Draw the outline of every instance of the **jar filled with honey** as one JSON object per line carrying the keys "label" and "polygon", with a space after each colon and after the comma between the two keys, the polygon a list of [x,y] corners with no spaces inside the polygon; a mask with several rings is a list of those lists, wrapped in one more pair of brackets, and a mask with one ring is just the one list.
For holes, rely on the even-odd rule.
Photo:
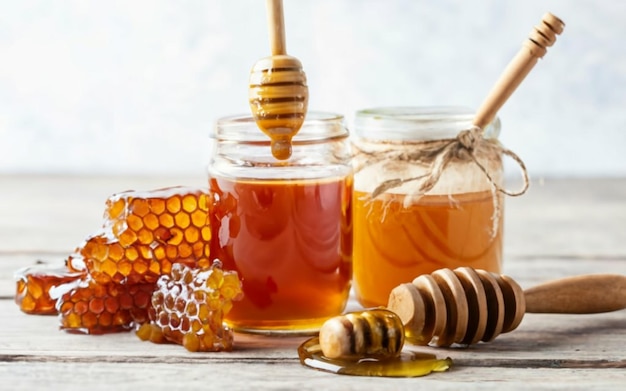
{"label": "jar filled with honey", "polygon": [[396,107],[364,110],[356,113],[354,124],[355,179],[354,184],[354,269],[353,282],[357,299],[365,307],[386,305],[391,291],[394,287],[441,268],[454,268],[464,266],[495,272],[501,272],[503,236],[503,197],[500,191],[503,178],[501,147],[497,139],[501,124],[497,118],[483,130],[472,126],[474,111],[455,107]]}
{"label": "jar filled with honey", "polygon": [[296,136],[292,140],[292,153],[288,160],[277,160],[272,155],[269,138],[259,130],[251,116],[226,117],[218,120],[212,135],[212,152],[209,168],[210,221],[213,234],[211,248],[212,256],[220,259],[225,270],[236,270],[241,278],[244,298],[235,304],[224,320],[236,331],[269,334],[308,334],[317,332],[325,320],[342,313],[346,305],[351,285],[352,263],[352,199],[353,177],[347,130],[342,116],[328,113],[310,112]]}

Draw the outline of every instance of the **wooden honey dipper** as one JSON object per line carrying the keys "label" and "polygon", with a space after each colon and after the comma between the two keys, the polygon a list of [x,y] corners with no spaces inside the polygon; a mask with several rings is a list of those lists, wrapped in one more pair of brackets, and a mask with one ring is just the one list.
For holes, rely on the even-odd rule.
{"label": "wooden honey dipper", "polygon": [[516,55],[507,66],[494,86],[478,110],[473,121],[474,125],[482,129],[494,119],[498,111],[532,69],[539,59],[545,55],[548,47],[552,46],[556,40],[556,35],[561,34],[564,28],[564,24],[562,20],[550,13],[546,13],[543,17],[540,25],[534,27],[529,36],[523,43],[521,48]]}
{"label": "wooden honey dipper", "polygon": [[287,55],[284,28],[283,7],[282,0],[266,0],[271,50],[272,55],[258,61],[252,68],[249,83],[249,101],[252,114],[259,128],[270,137],[272,154],[276,158],[282,160],[288,159],[291,155],[291,139],[298,132],[302,125],[307,111],[308,101],[308,88],[306,82],[306,76],[302,69],[301,63],[297,58]]}
{"label": "wooden honey dipper", "polygon": [[506,276],[466,267],[454,269],[440,269],[428,275],[421,275],[409,283],[401,284],[391,291],[387,308],[399,316],[404,326],[407,341],[417,344],[433,344],[437,346],[449,346],[454,343],[465,345],[491,341],[500,334],[509,332],[518,327],[525,313],[558,313],[581,314],[608,312],[626,308],[626,276],[605,274],[575,276],[547,282],[524,291],[514,280]]}

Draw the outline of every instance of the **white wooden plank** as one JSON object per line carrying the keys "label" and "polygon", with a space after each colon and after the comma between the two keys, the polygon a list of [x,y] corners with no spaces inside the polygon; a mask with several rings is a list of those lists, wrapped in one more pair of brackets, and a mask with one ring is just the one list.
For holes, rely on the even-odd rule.
{"label": "white wooden plank", "polygon": [[[126,332],[96,336],[73,334],[58,330],[58,322],[55,316],[35,316],[21,313],[13,303],[3,300],[0,303],[0,322],[4,325],[1,340],[1,354],[22,356],[24,360],[35,361],[51,360],[55,357],[65,357],[78,362],[95,358],[99,361],[119,360],[140,361],[148,358],[157,362],[184,361],[191,358],[206,356],[215,359],[222,360],[297,358],[297,347],[306,337],[277,338],[240,334],[235,334],[235,351],[228,353],[189,353],[179,345],[159,345],[141,341],[131,332]],[[606,314],[582,315],[527,314],[518,329],[500,336],[490,343],[482,343],[466,348],[454,348],[448,349],[410,346],[415,350],[423,350],[442,356],[449,356],[466,366],[483,366],[484,362],[503,363],[513,366],[546,366],[545,362],[562,361],[564,366],[575,366],[579,364],[599,365],[607,360],[617,366],[626,368],[626,353],[619,348],[626,339],[626,310]]]}
{"label": "white wooden plank", "polygon": [[123,365],[96,362],[88,363],[65,363],[0,362],[0,377],[11,390],[47,390],[51,389],[76,390],[193,390],[197,389],[218,390],[358,390],[389,390],[412,389],[445,390],[557,390],[622,390],[626,380],[626,371],[620,368],[610,369],[507,368],[498,367],[454,368],[450,371],[417,378],[386,378],[343,376],[312,370],[294,362],[270,365],[260,362],[207,362],[199,360],[192,363],[127,363]]}

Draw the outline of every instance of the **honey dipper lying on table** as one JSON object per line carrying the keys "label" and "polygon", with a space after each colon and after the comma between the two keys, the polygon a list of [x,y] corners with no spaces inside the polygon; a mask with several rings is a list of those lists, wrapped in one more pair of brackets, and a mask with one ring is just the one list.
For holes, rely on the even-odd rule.
{"label": "honey dipper lying on table", "polygon": [[[465,267],[454,269],[440,269],[428,275],[422,275],[393,289],[390,295],[387,310],[375,309],[337,317],[325,322],[320,331],[320,345],[325,356],[335,358],[374,357],[379,358],[397,356],[400,352],[404,339],[411,343],[424,345],[431,344],[444,347],[455,343],[465,345],[491,341],[500,334],[512,331],[519,326],[525,313],[558,313],[581,314],[608,312],[626,308],[626,276],[608,274],[584,275],[554,280],[523,291],[513,279],[506,276]],[[395,314],[400,322],[388,320]],[[371,316],[366,316],[368,311],[372,312]]]}

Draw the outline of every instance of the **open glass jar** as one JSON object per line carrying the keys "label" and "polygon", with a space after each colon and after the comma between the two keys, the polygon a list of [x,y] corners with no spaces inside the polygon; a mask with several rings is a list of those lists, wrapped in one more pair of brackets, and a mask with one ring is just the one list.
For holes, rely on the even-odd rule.
{"label": "open glass jar", "polygon": [[386,305],[391,290],[400,284],[410,282],[419,275],[430,273],[438,269],[466,266],[500,273],[502,260],[503,230],[503,195],[497,191],[496,185],[501,187],[503,178],[502,156],[497,139],[501,124],[497,118],[484,131],[470,151],[459,147],[458,134],[471,128],[474,112],[468,109],[453,107],[395,107],[357,111],[354,124],[355,173],[354,192],[354,269],[353,282],[357,299],[365,307]]}
{"label": "open glass jar", "polygon": [[307,334],[316,332],[325,320],[342,312],[347,302],[351,282],[352,264],[352,194],[353,176],[347,131],[342,115],[310,112],[298,134],[292,140],[292,156],[287,160],[277,160],[272,156],[269,139],[258,128],[250,116],[227,117],[218,120],[212,136],[212,154],[208,170],[211,224],[213,232],[211,255],[220,259],[226,270],[236,270],[242,280],[244,299],[234,305],[225,318],[229,326],[238,331],[274,334]]}

